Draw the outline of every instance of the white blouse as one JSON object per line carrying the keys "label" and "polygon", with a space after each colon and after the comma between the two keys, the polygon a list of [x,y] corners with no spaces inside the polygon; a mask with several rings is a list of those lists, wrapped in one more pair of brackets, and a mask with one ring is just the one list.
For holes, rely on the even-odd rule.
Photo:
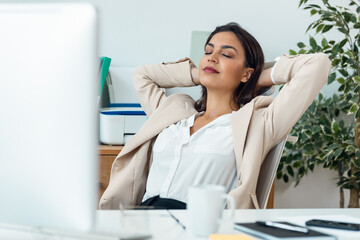
{"label": "white blouse", "polygon": [[235,187],[237,178],[235,156],[233,146],[232,128],[230,120],[231,113],[219,117],[201,128],[190,136],[190,127],[193,126],[195,117],[199,116],[204,113],[199,113],[170,126],[162,131],[158,136],[153,147],[153,161],[149,172],[146,189],[143,201],[154,196],[159,195],[163,198],[172,198],[186,203],[188,190],[190,186],[202,184],[214,184],[223,185],[226,189],[228,193]]}

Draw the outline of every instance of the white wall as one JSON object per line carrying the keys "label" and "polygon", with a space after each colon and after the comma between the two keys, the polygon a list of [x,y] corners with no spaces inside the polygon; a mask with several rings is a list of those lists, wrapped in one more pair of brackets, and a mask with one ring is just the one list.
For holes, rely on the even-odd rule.
{"label": "white wall", "polygon": [[[279,0],[186,0],[177,1],[165,0],[131,0],[127,1],[121,0],[91,0],[86,2],[91,2],[97,7],[99,15],[99,33],[100,39],[99,55],[105,55],[112,58],[112,66],[129,67],[145,64],[176,60],[190,55],[191,30],[212,31],[216,26],[232,21],[238,22],[258,39],[264,50],[266,61],[271,61],[277,56],[291,49],[297,50],[296,43],[300,41],[308,41],[308,37],[304,34],[307,27],[312,20],[308,12],[297,8],[299,1]],[[334,174],[324,171],[316,170],[314,174],[308,175],[296,189],[290,184],[276,182],[275,207],[338,207],[338,190],[335,186]],[[56,2],[52,0],[38,0],[35,2]],[[0,0],[0,2],[30,2],[28,1],[8,1]],[[69,0],[65,2],[73,2]],[[330,90],[329,94],[334,90]]]}
{"label": "white wall", "polygon": [[[189,0],[176,1],[162,0],[151,1],[145,0],[134,0],[125,2],[116,0],[111,4],[98,6],[104,21],[101,25],[101,32],[107,44],[102,44],[100,51],[113,56],[116,64],[127,66],[134,66],[139,64],[159,62],[181,58],[190,54],[191,30],[197,30],[212,31],[215,26],[232,21],[238,22],[255,36],[263,47],[267,59],[272,59],[296,44],[299,39],[303,39],[304,28],[304,20],[308,23],[307,13],[298,10],[293,1],[283,0],[268,1],[264,0],[251,1],[227,0],[220,1],[216,0],[199,0],[195,1]],[[273,6],[282,6],[277,8]],[[298,30],[290,30],[290,28]]]}
{"label": "white wall", "polygon": [[[80,2],[90,2],[97,6],[100,18],[100,55],[112,56],[113,64],[125,67],[132,67],[140,64],[153,63],[177,59],[189,55],[190,51],[191,31],[196,30],[212,31],[218,25],[233,21],[238,22],[255,36],[263,47],[267,60],[271,60],[288,49],[296,47],[298,41],[305,39],[304,34],[306,27],[310,22],[307,12],[297,9],[298,1],[280,0],[225,0],[221,1],[215,0],[183,0],[179,1],[163,0],[152,1],[148,0],[92,0],[88,1],[80,0]],[[56,2],[53,0],[37,0],[33,2]],[[0,2],[30,2],[16,0],[10,1],[0,0]],[[63,2],[74,2],[69,0]]]}

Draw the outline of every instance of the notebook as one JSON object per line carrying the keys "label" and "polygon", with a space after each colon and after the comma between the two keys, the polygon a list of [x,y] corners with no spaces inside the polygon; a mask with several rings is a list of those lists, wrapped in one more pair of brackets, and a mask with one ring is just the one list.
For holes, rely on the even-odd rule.
{"label": "notebook", "polygon": [[[253,236],[268,240],[336,240],[337,238],[333,236],[315,231],[310,229],[308,233],[303,233],[292,231],[276,228],[264,226],[252,222],[250,223],[235,223],[234,226],[235,229]],[[284,223],[288,225],[297,226],[293,224],[285,222],[279,222]]]}

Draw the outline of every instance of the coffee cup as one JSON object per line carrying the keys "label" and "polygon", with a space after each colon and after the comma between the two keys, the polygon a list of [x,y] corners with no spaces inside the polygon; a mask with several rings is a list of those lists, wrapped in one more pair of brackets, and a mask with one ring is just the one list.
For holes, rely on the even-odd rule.
{"label": "coffee cup", "polygon": [[[218,185],[200,185],[196,186],[189,187],[187,207],[188,221],[188,226],[189,230],[193,235],[202,237],[206,237],[210,234],[217,232],[220,225],[222,221],[227,221],[233,218],[235,207],[235,202],[234,198],[229,195],[225,193],[225,187]],[[226,205],[226,199],[230,206],[227,207],[232,211],[229,217],[225,219],[222,215]]]}

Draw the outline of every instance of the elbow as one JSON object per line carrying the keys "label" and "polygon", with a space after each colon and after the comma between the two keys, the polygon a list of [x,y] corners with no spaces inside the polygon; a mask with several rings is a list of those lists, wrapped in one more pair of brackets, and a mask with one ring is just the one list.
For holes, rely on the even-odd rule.
{"label": "elbow", "polygon": [[133,72],[132,77],[133,75],[133,85],[136,91],[139,90],[141,83],[141,81],[146,74],[146,70],[145,66],[141,65],[141,66],[136,67]]}
{"label": "elbow", "polygon": [[323,69],[324,73],[325,71],[328,76],[330,74],[331,68],[332,67],[331,62],[329,58],[326,54],[321,52],[321,53],[316,54],[319,56],[317,57],[319,62],[321,66],[321,69]]}
{"label": "elbow", "polygon": [[133,74],[134,75],[140,75],[138,74],[143,75],[145,72],[145,66],[143,65],[139,65],[141,66],[138,66],[134,69]]}
{"label": "elbow", "polygon": [[327,83],[328,77],[331,71],[331,62],[328,56],[324,53],[321,52],[319,53],[314,54],[314,60],[317,64],[317,69],[319,69],[321,75],[320,77],[323,81],[324,86]]}
{"label": "elbow", "polygon": [[331,69],[331,62],[329,58],[325,53],[321,52],[316,54],[318,59],[318,60],[324,68],[328,70],[329,73]]}

